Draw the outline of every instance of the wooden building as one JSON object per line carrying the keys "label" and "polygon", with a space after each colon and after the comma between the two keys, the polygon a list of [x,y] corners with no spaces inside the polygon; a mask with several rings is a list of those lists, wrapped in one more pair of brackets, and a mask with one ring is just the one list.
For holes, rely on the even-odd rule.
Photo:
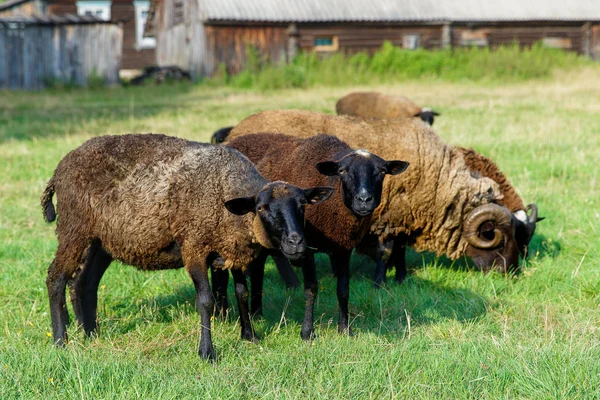
{"label": "wooden building", "polygon": [[40,16],[93,15],[103,20],[121,24],[123,31],[123,42],[121,68],[127,70],[137,70],[155,64],[156,59],[155,52],[155,40],[151,38],[143,38],[143,32],[150,5],[150,0],[8,0],[7,2],[0,4],[0,17],[20,16],[33,17]]}
{"label": "wooden building", "polygon": [[526,47],[540,40],[550,46],[600,58],[600,2],[596,0],[531,0],[527,2],[522,0],[485,1],[477,0],[195,0],[152,0],[145,35],[157,39],[156,57],[158,66],[176,65],[198,76],[211,75],[220,64],[225,64],[230,72],[238,72],[246,63],[246,44],[254,46],[273,62],[283,62],[294,56],[299,50],[323,53],[339,52],[352,53],[360,51],[374,52],[385,40],[411,50],[421,47],[429,49],[465,46],[497,46],[517,42]]}
{"label": "wooden building", "polygon": [[119,72],[122,44],[122,27],[94,16],[79,16],[67,15],[63,17],[54,16],[36,17],[0,17],[0,89],[41,89],[51,83],[62,83],[86,86],[90,78],[101,79],[107,84],[115,84],[119,82]]}

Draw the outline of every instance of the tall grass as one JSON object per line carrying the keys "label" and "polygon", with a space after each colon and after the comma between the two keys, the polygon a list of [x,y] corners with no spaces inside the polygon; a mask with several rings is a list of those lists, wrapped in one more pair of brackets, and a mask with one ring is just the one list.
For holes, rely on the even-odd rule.
{"label": "tall grass", "polygon": [[223,84],[238,88],[253,88],[262,90],[288,88],[303,88],[319,86],[340,86],[352,84],[372,84],[391,83],[415,79],[434,79],[446,81],[516,81],[551,77],[555,70],[580,67],[592,63],[577,54],[544,47],[540,42],[529,48],[520,48],[517,43],[507,46],[501,46],[493,50],[486,48],[461,48],[431,51],[422,49],[408,50],[393,46],[390,42],[386,42],[373,56],[363,52],[352,55],[338,53],[324,59],[313,53],[302,53],[288,64],[273,65],[263,59],[256,49],[249,46],[246,50],[248,60],[246,68],[238,74],[229,77],[222,66],[210,83],[215,84]]}

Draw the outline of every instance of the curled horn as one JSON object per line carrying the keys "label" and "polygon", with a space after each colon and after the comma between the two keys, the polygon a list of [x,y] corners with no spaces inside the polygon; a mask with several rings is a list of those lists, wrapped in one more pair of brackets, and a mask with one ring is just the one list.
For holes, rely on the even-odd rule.
{"label": "curled horn", "polygon": [[[484,249],[490,249],[498,246],[503,240],[503,232],[498,228],[501,226],[510,227],[512,223],[511,215],[507,209],[496,204],[489,203],[478,207],[469,214],[465,220],[464,225],[464,236],[468,243],[477,248]],[[492,221],[494,224],[494,239],[488,240],[479,236],[479,227],[487,221]]]}

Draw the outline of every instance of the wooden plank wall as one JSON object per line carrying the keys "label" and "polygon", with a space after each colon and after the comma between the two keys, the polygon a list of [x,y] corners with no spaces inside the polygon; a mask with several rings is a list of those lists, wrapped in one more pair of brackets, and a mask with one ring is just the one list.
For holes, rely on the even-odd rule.
{"label": "wooden plank wall", "polygon": [[44,88],[50,81],[86,86],[91,76],[103,77],[106,84],[118,84],[122,47],[122,30],[120,26],[111,24],[93,24],[63,25],[11,24],[0,22],[0,88],[34,90]]}
{"label": "wooden plank wall", "polygon": [[472,30],[483,29],[487,31],[488,46],[492,48],[502,45],[509,45],[517,41],[521,47],[530,47],[535,43],[541,41],[545,38],[558,38],[565,39],[571,43],[571,47],[565,50],[577,51],[582,54],[582,27],[583,23],[576,24],[556,25],[509,25],[468,27],[466,26],[453,26],[453,46],[460,47],[463,32]]}
{"label": "wooden plank wall", "polygon": [[30,1],[14,6],[4,10],[0,11],[0,17],[28,16],[35,15],[41,15],[45,14],[47,6],[43,0],[30,0]]}
{"label": "wooden plank wall", "polygon": [[223,63],[227,69],[228,73],[236,73],[241,71],[247,63],[248,57],[246,53],[247,46],[253,46],[258,52],[263,61],[268,61],[274,64],[285,62],[287,49],[287,33],[285,27],[275,26],[220,26],[205,26],[208,62],[208,71],[215,71],[219,64]]}
{"label": "wooden plank wall", "polygon": [[299,25],[298,29],[300,37],[299,44],[300,48],[305,51],[312,51],[314,47],[314,40],[319,37],[325,37],[334,35],[338,37],[339,50],[347,54],[352,54],[358,52],[365,52],[372,53],[379,49],[385,41],[389,41],[396,46],[402,47],[404,35],[409,35],[416,34],[420,36],[420,46],[427,49],[438,48],[441,46],[442,25],[389,26],[364,26],[348,24],[344,25]]}

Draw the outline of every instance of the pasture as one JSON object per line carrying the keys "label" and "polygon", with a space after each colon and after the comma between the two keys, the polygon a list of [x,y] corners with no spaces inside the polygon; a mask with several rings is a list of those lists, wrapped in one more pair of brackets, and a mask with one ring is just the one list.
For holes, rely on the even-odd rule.
{"label": "pasture", "polygon": [[[374,87],[311,88],[261,92],[240,89],[173,85],[152,87],[0,94],[0,398],[77,398],[329,398],[600,398],[600,205],[598,175],[600,160],[600,77],[597,68],[558,74],[552,79],[506,84],[445,83],[425,80]],[[143,273],[115,261],[104,276],[99,292],[99,337],[87,340],[73,324],[69,327],[70,343],[64,351],[53,348],[45,277],[56,248],[55,225],[44,223],[38,199],[60,158],[92,136],[133,132],[159,132],[207,142],[212,132],[262,109],[297,108],[333,113],[336,99],[355,89],[373,89],[402,94],[442,112],[433,128],[449,143],[473,147],[496,162],[527,202],[536,202],[545,221],[538,224],[522,274],[516,278],[477,272],[464,260],[454,261],[409,251],[407,261],[412,273],[401,286],[389,283],[377,292],[372,283],[374,264],[367,258],[354,256],[351,264],[350,313],[353,338],[338,335],[335,283],[326,257],[318,258],[319,292],[315,311],[317,340],[303,343],[299,335],[304,306],[302,290],[286,291],[272,263],[266,267],[265,316],[254,323],[261,342],[249,343],[240,341],[236,307],[225,321],[214,321],[213,338],[219,361],[214,365],[198,358],[199,316],[195,311],[193,283],[183,270]],[[237,304],[230,286],[229,304]]]}

